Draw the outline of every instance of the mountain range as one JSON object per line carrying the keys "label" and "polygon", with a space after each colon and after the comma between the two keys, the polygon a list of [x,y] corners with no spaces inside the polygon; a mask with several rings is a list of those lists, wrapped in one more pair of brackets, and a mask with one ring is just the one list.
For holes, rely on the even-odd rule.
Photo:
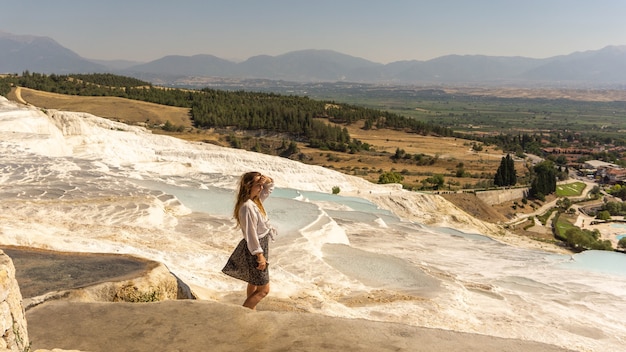
{"label": "mountain range", "polygon": [[187,77],[211,77],[233,79],[265,79],[298,82],[344,82],[409,85],[430,85],[435,84],[458,85],[493,85],[561,87],[614,88],[622,89],[626,87],[626,46],[608,46],[601,49],[574,53],[541,59],[522,57],[511,57],[476,55],[448,55],[425,61],[409,60],[383,64],[329,50],[305,50],[289,52],[278,56],[258,55],[241,62],[234,62],[211,55],[201,55],[187,56],[171,55],[146,63],[119,60],[111,61],[86,59],[48,37],[21,35],[0,32],[0,73],[20,73],[27,71],[51,74],[86,73],[109,73],[120,74],[166,84]]}

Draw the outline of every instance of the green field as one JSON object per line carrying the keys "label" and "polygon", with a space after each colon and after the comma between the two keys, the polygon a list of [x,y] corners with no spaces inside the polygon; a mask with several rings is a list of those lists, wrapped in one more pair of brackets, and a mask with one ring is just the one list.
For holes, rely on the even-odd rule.
{"label": "green field", "polygon": [[463,94],[452,94],[438,89],[376,88],[366,86],[342,87],[334,87],[324,86],[325,90],[315,87],[309,87],[308,94],[312,96],[396,113],[426,122],[432,122],[449,127],[458,132],[481,132],[518,133],[524,131],[551,131],[597,133],[608,137],[619,138],[626,129],[626,101],[603,102],[560,99],[528,98],[508,98]]}
{"label": "green field", "polygon": [[570,183],[562,185],[557,185],[556,190],[556,195],[559,197],[565,197],[580,196],[585,188],[587,186],[582,182],[573,182],[575,183]]}
{"label": "green field", "polygon": [[563,220],[559,218],[555,225],[556,229],[556,233],[560,235],[563,238],[565,238],[566,231],[573,228],[576,229],[577,227],[565,220]]}

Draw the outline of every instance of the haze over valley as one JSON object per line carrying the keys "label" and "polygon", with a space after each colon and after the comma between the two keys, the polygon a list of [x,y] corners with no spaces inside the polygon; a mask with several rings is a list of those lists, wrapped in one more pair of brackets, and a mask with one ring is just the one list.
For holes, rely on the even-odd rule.
{"label": "haze over valley", "polygon": [[242,62],[234,62],[209,54],[186,56],[172,54],[153,61],[143,63],[84,59],[69,48],[63,47],[52,38],[12,34],[0,31],[0,73],[20,73],[24,71],[59,74],[108,72],[130,76],[165,85],[179,84],[193,84],[197,86],[211,82],[207,78],[246,80],[261,79],[304,83],[319,82],[346,82],[393,85],[500,86],[563,88],[591,88],[620,89],[626,87],[626,46],[608,46],[603,49],[572,53],[541,59],[518,57],[500,57],[481,55],[448,55],[425,61],[407,60],[382,64],[330,50],[303,50],[288,52],[277,56],[261,55],[251,57]]}

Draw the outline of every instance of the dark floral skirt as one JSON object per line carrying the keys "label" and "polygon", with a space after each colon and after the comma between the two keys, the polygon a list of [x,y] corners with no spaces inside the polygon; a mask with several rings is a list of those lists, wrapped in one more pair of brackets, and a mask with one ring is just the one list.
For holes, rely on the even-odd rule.
{"label": "dark floral skirt", "polygon": [[[269,276],[268,265],[262,270],[257,269],[258,264],[256,255],[252,255],[248,249],[246,240],[242,239],[232,253],[222,271],[225,274],[237,279],[242,280],[256,286],[261,286],[269,283]],[[268,259],[269,236],[265,236],[259,240],[265,256],[266,260]]]}

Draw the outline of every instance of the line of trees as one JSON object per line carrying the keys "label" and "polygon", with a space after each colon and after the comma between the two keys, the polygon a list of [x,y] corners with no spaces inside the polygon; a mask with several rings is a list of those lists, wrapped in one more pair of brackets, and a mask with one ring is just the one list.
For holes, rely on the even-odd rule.
{"label": "line of trees", "polygon": [[581,250],[606,250],[610,251],[613,250],[612,243],[608,240],[602,240],[599,231],[596,229],[592,231],[575,227],[567,230],[563,240],[573,249],[578,251]]}
{"label": "line of trees", "polygon": [[347,128],[324,122],[318,118],[328,118],[324,102],[315,101],[305,97],[285,96],[269,93],[256,93],[243,91],[229,92],[210,89],[201,89],[201,94],[195,95],[191,105],[191,115],[195,125],[200,128],[217,128],[232,127],[245,130],[268,130],[280,133],[287,133],[299,141],[308,141],[312,147],[332,150],[345,151],[349,149],[359,149],[360,144],[356,141],[352,142]]}

